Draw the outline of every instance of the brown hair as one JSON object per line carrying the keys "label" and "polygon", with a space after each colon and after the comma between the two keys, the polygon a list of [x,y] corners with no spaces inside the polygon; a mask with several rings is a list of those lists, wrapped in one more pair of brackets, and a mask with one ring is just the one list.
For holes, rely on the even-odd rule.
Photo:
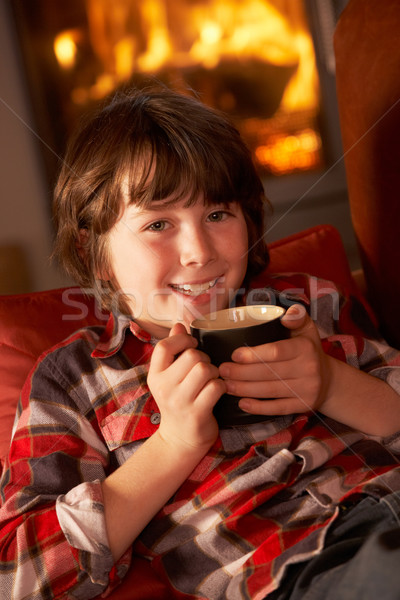
{"label": "brown hair", "polygon": [[[119,217],[127,180],[130,202],[146,207],[153,201],[169,198],[174,202],[188,195],[188,206],[202,192],[206,203],[228,203],[236,200],[241,207],[247,224],[249,240],[248,265],[245,282],[268,265],[268,253],[263,238],[264,190],[247,148],[236,129],[224,116],[191,97],[161,87],[117,93],[106,106],[88,120],[72,140],[68,148],[55,191],[54,204],[54,216],[57,232],[54,254],[68,273],[82,286],[93,290],[105,308],[111,308],[113,288],[112,283],[99,282],[97,275],[108,270],[106,236]],[[86,240],[82,247],[80,233],[84,229]]]}

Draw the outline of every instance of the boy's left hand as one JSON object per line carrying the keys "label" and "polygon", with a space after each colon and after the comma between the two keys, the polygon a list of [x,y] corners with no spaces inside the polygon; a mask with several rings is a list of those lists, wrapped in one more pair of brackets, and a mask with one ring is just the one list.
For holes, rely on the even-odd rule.
{"label": "boy's left hand", "polygon": [[280,415],[299,413],[314,410],[319,410],[325,399],[330,385],[330,365],[328,356],[324,353],[316,326],[302,305],[293,305],[287,311],[281,322],[291,331],[291,338],[252,347],[242,347],[235,350],[232,355],[232,362],[220,365],[220,375],[225,381],[228,393],[241,397],[239,404],[240,408],[253,414]]}

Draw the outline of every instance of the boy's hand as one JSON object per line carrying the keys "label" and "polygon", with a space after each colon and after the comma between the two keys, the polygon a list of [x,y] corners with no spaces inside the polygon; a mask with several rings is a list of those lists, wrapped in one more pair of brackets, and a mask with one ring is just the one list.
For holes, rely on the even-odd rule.
{"label": "boy's hand", "polygon": [[200,450],[205,454],[214,442],[218,434],[218,426],[212,411],[215,404],[225,390],[225,384],[219,377],[219,370],[211,364],[208,356],[195,348],[197,344],[196,340],[187,333],[185,327],[181,324],[177,324],[172,327],[169,337],[158,342],[152,355],[148,377],[148,384],[151,392],[160,409],[161,415],[161,423],[158,431],[165,441],[174,445],[181,444],[188,449]]}
{"label": "boy's hand", "polygon": [[[294,305],[288,309],[281,322],[291,330],[291,338],[254,347],[242,347],[234,351],[231,363],[225,363],[220,366],[220,374],[225,380],[228,393],[241,397],[239,405],[244,411],[256,414],[275,415],[293,414],[320,409],[325,399],[330,383],[330,364],[327,356],[323,351],[319,335],[315,325],[302,305]],[[257,400],[260,398],[272,398],[267,400]]]}

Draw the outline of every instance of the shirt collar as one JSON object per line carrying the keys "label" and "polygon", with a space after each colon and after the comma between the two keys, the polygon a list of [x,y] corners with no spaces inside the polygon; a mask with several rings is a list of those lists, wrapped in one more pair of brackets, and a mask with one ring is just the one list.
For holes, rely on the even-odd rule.
{"label": "shirt collar", "polygon": [[127,315],[110,313],[109,319],[105,328],[99,339],[98,343],[92,353],[92,357],[97,358],[107,358],[117,353],[121,348],[124,343],[127,329],[129,329],[131,332],[139,341],[152,344],[154,346],[158,340],[151,336],[148,332],[143,329]]}

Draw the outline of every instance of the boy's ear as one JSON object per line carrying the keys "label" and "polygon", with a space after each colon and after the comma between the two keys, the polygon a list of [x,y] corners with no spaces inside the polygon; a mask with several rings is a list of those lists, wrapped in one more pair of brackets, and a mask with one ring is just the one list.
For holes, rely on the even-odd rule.
{"label": "boy's ear", "polygon": [[[76,243],[76,248],[79,256],[81,260],[84,264],[87,264],[87,250],[89,238],[89,232],[87,228],[81,228],[79,231],[79,237]],[[106,282],[110,277],[109,273],[105,269],[98,272],[96,270],[95,277]]]}
{"label": "boy's ear", "polygon": [[87,228],[82,228],[80,229],[79,230],[79,235],[78,239],[76,243],[76,249],[80,258],[84,264],[85,262],[86,264],[87,252],[87,246],[89,238],[89,233]]}

